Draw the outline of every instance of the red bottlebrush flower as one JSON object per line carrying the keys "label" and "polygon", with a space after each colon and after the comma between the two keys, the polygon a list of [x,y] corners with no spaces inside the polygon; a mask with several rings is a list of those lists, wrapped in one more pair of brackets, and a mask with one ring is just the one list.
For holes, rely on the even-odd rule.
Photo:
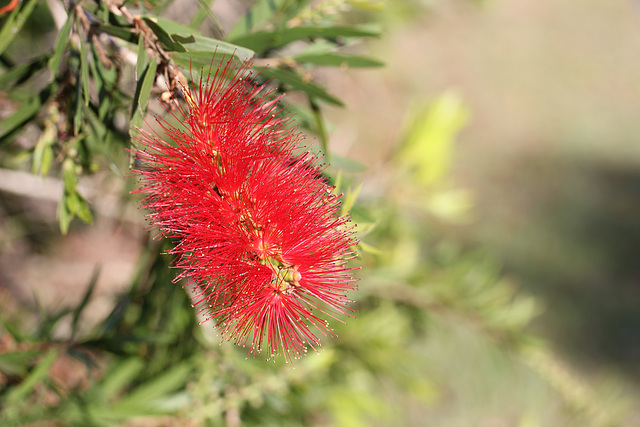
{"label": "red bottlebrush flower", "polygon": [[334,317],[350,313],[346,293],[355,287],[352,269],[345,265],[353,256],[354,237],[346,218],[339,216],[339,201],[322,177],[317,158],[302,147],[302,136],[291,124],[291,119],[278,116],[277,99],[250,76],[250,62],[237,67],[228,61],[201,79],[197,90],[185,88],[186,108],[176,102],[178,127],[157,119],[169,141],[141,130],[137,141],[142,149],[138,154],[143,166],[137,170],[142,179],[139,193],[146,194],[141,207],[148,209],[151,224],[160,230],[162,236],[174,238],[176,245],[169,253],[177,255],[173,265],[182,270],[175,281],[185,279],[195,292],[194,304],[219,326],[223,339],[231,339],[242,345],[250,341],[250,352],[260,352],[265,344],[269,357],[281,353],[288,359],[302,355],[308,345],[315,349],[321,345],[314,329],[326,334],[332,331],[320,316]]}

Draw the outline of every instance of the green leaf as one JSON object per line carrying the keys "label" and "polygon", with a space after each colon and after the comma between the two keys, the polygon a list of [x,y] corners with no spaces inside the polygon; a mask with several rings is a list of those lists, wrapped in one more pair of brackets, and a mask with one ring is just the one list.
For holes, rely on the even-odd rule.
{"label": "green leaf", "polygon": [[80,36],[80,66],[82,85],[82,89],[84,100],[84,105],[87,106],[89,105],[89,71],[88,60],[89,60],[87,43]]}
{"label": "green leaf", "polygon": [[144,367],[145,363],[142,359],[130,357],[120,362],[115,364],[107,373],[101,383],[101,390],[106,398],[109,399],[113,398],[126,387],[132,384]]}
{"label": "green leaf", "polygon": [[97,25],[97,29],[105,33],[106,33],[130,43],[135,44],[138,42],[138,37],[133,32],[131,28],[127,27],[122,27],[105,24],[101,23]]}
{"label": "green leaf", "polygon": [[0,353],[0,372],[8,376],[22,376],[26,375],[29,367],[32,363],[33,359],[40,354],[40,350],[34,350],[30,351],[20,351]]}
{"label": "green leaf", "polygon": [[267,68],[253,67],[261,71],[261,75],[267,77],[288,85],[294,90],[298,90],[304,92],[312,98],[317,98],[338,106],[345,106],[341,101],[329,94],[321,87],[311,82],[303,80],[298,74],[291,70],[280,68]]}
{"label": "green leaf", "polygon": [[137,57],[135,71],[135,77],[136,81],[139,81],[144,69],[148,66],[149,60],[149,56],[143,40],[141,38],[138,40]]}
{"label": "green leaf", "polygon": [[[203,36],[195,29],[178,23],[165,18],[148,16],[144,20],[159,26],[166,36],[170,39],[172,43],[178,43],[185,50],[178,50],[171,55],[183,59],[198,54],[208,56],[208,60],[206,65],[210,65],[214,52],[216,57],[224,55],[229,56],[234,56],[243,61],[250,59],[254,56],[254,52],[250,49],[220,40]],[[184,55],[185,51],[190,54]]]}
{"label": "green leaf", "polygon": [[65,199],[67,205],[68,211],[72,218],[75,216],[77,216],[86,223],[91,223],[93,218],[91,212],[88,207],[85,199],[78,193],[74,192],[75,193],[67,193]]}
{"label": "green leaf", "polygon": [[375,59],[362,56],[357,56],[332,53],[326,53],[322,54],[302,54],[294,57],[295,60],[300,63],[307,63],[322,66],[333,66],[338,67],[342,66],[355,67],[379,67],[384,65],[384,62]]}
{"label": "green leaf", "polygon": [[71,329],[72,331],[72,339],[76,335],[78,327],[78,322],[82,313],[86,307],[92,295],[100,273],[100,267],[95,267],[93,273],[82,300],[78,306],[73,310],[72,323]]}
{"label": "green leaf", "polygon": [[93,222],[93,216],[90,209],[89,210],[88,204],[85,198],[78,193],[76,193],[75,196],[78,200],[78,204],[75,213],[83,222],[89,224]]}
{"label": "green leaf", "polygon": [[464,189],[450,189],[434,191],[427,197],[422,200],[422,204],[425,209],[436,216],[452,223],[457,223],[461,224],[468,223],[472,220],[471,213],[471,209],[473,206],[473,198],[471,193]]}
{"label": "green leaf", "polygon": [[443,179],[448,171],[452,160],[453,150],[456,135],[466,124],[469,114],[468,110],[464,105],[460,96],[453,92],[446,92],[431,104],[421,108],[410,123],[400,151],[398,157],[404,168],[412,171],[417,182],[421,185],[426,186],[431,185]]}
{"label": "green leaf", "polygon": [[24,332],[15,324],[0,319],[0,323],[3,329],[11,335],[15,341],[20,342],[26,342],[35,341],[32,335],[28,334]]}
{"label": "green leaf", "polygon": [[52,55],[49,61],[49,68],[52,74],[51,73],[50,81],[53,81],[58,72],[62,59],[65,50],[68,45],[69,37],[70,30],[73,23],[73,15],[70,13],[67,18],[66,22],[61,29],[58,35]]}
{"label": "green leaf", "polygon": [[40,173],[43,177],[47,175],[51,167],[53,161],[54,155],[53,147],[51,145],[47,145],[43,151],[42,156],[42,161]]}
{"label": "green leaf", "polygon": [[228,38],[230,42],[236,44],[252,49],[258,54],[262,54],[266,51],[276,49],[298,40],[311,40],[319,38],[331,39],[353,37],[376,37],[380,34],[379,30],[367,27],[333,27],[311,26],[298,26],[300,27],[287,28],[274,31],[262,31],[235,38]]}
{"label": "green leaf", "polygon": [[234,56],[243,61],[245,61],[253,57],[255,53],[251,50],[244,47],[233,44],[215,39],[197,35],[194,42],[184,42],[184,46],[187,48],[188,52],[200,51],[209,52],[211,58],[214,51],[216,55]]}
{"label": "green leaf", "polygon": [[50,56],[46,54],[27,64],[14,66],[0,75],[0,87],[8,90],[9,83],[17,79],[17,84],[19,84],[33,76],[37,72],[45,67]]}
{"label": "green leaf", "polygon": [[131,410],[136,411],[140,410],[144,412],[145,409],[152,409],[152,412],[162,411],[162,408],[154,407],[153,400],[164,397],[167,394],[183,386],[187,381],[192,370],[192,364],[189,360],[171,368],[161,375],[139,386],[131,392],[123,399],[119,402],[113,408],[115,412],[127,412]]}
{"label": "green leaf", "polygon": [[182,44],[173,39],[171,35],[161,26],[156,22],[158,18],[144,17],[143,19],[157,37],[160,42],[164,45],[165,49],[169,51],[186,52],[186,50]]}
{"label": "green leaf", "polygon": [[[83,109],[82,90],[76,87],[75,93],[75,97],[74,102],[75,108],[73,120],[73,128],[74,136],[77,136],[80,131],[81,126],[83,122]],[[81,61],[77,58],[72,58],[69,62],[73,65],[74,71],[80,71],[78,68],[78,62]],[[82,76],[78,73],[76,73],[76,80],[82,80]]]}
{"label": "green leaf", "polygon": [[325,154],[328,163],[330,160],[330,154],[328,148],[328,139],[324,119],[320,110],[320,107],[316,101],[312,97],[308,97],[314,119],[315,124],[316,128],[316,132],[320,139],[322,149]]}
{"label": "green leaf", "polygon": [[13,10],[0,31],[0,54],[3,53],[20,31],[38,3],[38,0],[27,0]]}
{"label": "green leaf", "polygon": [[80,203],[77,193],[73,192],[75,193],[67,193],[65,199],[69,213],[73,216],[78,212]]}
{"label": "green leaf", "polygon": [[144,16],[145,21],[150,21],[154,24],[160,26],[167,35],[169,34],[173,35],[178,34],[184,37],[187,37],[193,35],[202,35],[198,30],[194,28],[163,17],[147,15],[148,16]]}
{"label": "green leaf", "polygon": [[172,61],[196,74],[202,69],[207,70],[209,66],[222,63],[224,61],[229,59],[229,53],[222,52],[220,51],[214,55],[211,51],[190,51],[185,53],[181,53],[175,52],[170,54]]}
{"label": "green leaf", "polygon": [[42,92],[26,101],[11,115],[2,121],[0,123],[0,141],[2,141],[6,135],[20,127],[38,113],[44,104],[48,100],[51,93],[54,92],[55,88],[51,86],[47,86]]}
{"label": "green leaf", "polygon": [[282,5],[288,0],[258,0],[236,24],[227,34],[228,39],[238,38],[249,33],[256,27],[267,22],[275,22],[271,19],[279,10],[280,12]]}
{"label": "green leaf", "polygon": [[123,177],[123,174],[116,159],[109,149],[109,142],[111,139],[111,134],[103,121],[95,114],[91,108],[85,107],[84,115],[85,119],[82,126],[83,131],[87,136],[86,140],[89,145],[90,151],[98,153],[103,156],[108,163],[109,168],[118,176]]}
{"label": "green leaf", "polygon": [[342,156],[335,154],[333,154],[331,158],[331,167],[335,169],[341,170],[346,172],[357,173],[363,172],[367,170],[367,166],[364,164],[355,160]]}
{"label": "green leaf", "polygon": [[41,176],[46,176],[53,160],[53,150],[52,146],[55,142],[57,138],[57,130],[56,126],[52,124],[48,124],[40,136],[35,146],[32,161],[32,174],[40,173]]}
{"label": "green leaf", "polygon": [[[106,137],[108,131],[106,126],[104,122],[99,119],[92,110],[91,108],[85,108],[85,115],[86,119],[83,124],[83,129],[88,133],[92,135],[99,141],[103,141]],[[104,147],[104,144],[101,144],[95,148],[102,150],[102,154],[107,155],[106,147]]]}
{"label": "green leaf", "polygon": [[342,204],[341,212],[341,216],[347,214],[354,206],[360,191],[362,187],[362,183],[360,183],[355,189],[349,188],[346,193],[345,198]]}
{"label": "green leaf", "polygon": [[215,15],[211,10],[211,6],[212,0],[197,0],[200,6],[198,10],[191,19],[190,26],[194,28],[198,28],[203,23],[207,16],[208,16],[215,25],[221,35],[223,32],[222,26],[218,19]]}
{"label": "green leaf", "polygon": [[68,158],[63,161],[63,174],[64,189],[68,194],[72,194],[76,192],[77,180],[77,174],[76,176],[73,160]]}
{"label": "green leaf", "polygon": [[37,384],[45,380],[48,375],[50,369],[59,354],[56,350],[52,350],[44,356],[40,362],[24,380],[19,384],[11,389],[4,398],[6,403],[15,403],[28,397]]}
{"label": "green leaf", "polygon": [[367,253],[374,255],[379,255],[383,254],[383,251],[375,247],[368,244],[363,241],[359,241],[358,244],[358,248],[364,252]]}
{"label": "green leaf", "polygon": [[151,90],[155,81],[157,66],[158,64],[156,58],[152,58],[145,69],[143,74],[138,82],[136,86],[136,90],[132,104],[131,119],[130,127],[133,129],[142,125],[143,121],[143,114],[147,109],[147,105]]}

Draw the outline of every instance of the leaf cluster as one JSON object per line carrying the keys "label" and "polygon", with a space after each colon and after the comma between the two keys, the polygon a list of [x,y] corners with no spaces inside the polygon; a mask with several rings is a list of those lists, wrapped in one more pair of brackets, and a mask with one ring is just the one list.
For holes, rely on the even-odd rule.
{"label": "leaf cluster", "polygon": [[[188,26],[161,16],[164,5],[140,4],[135,10],[117,0],[50,3],[48,7],[33,0],[24,2],[11,12],[2,26],[0,48],[0,86],[15,106],[11,114],[0,122],[0,149],[15,154],[24,152],[23,145],[27,146],[32,171],[44,175],[63,175],[65,185],[58,211],[61,231],[66,232],[74,216],[90,223],[92,214],[86,200],[76,189],[78,179],[106,167],[122,175],[128,166],[124,149],[130,145],[129,131],[143,125],[147,110],[160,99],[166,108],[171,108],[171,100],[181,101],[184,86],[224,58],[235,57],[241,62],[253,57],[259,84],[267,83],[280,92],[300,92],[303,101],[294,107],[282,101],[281,110],[296,113],[301,126],[318,135],[323,149],[327,152],[327,132],[322,110],[324,104],[344,106],[339,99],[308,77],[315,66],[371,67],[381,65],[380,61],[348,53],[344,48],[364,38],[379,36],[379,30],[340,23],[340,13],[317,14],[324,19],[299,18],[308,8],[308,1],[258,1],[225,36],[209,37],[201,29],[208,20],[218,23],[208,4],[203,0]],[[27,30],[33,13],[48,14],[49,27],[36,32],[34,55],[24,55],[13,41]],[[38,128],[39,136],[35,144],[21,141],[25,129]],[[54,44],[50,44],[51,33],[56,33]]]}
{"label": "leaf cluster", "polygon": [[[127,291],[115,299],[108,315],[96,324],[86,323],[99,273],[97,269],[77,307],[58,310],[39,307],[36,323],[26,321],[28,314],[0,315],[0,419],[3,425],[51,424],[93,426],[126,425],[142,419],[152,425],[336,425],[409,424],[411,407],[425,408],[447,400],[448,384],[439,384],[423,351],[436,329],[448,323],[470,330],[556,384],[568,412],[577,420],[601,419],[611,424],[613,410],[599,412],[595,399],[576,382],[525,329],[539,310],[538,302],[518,291],[517,282],[503,278],[496,263],[448,237],[447,227],[468,223],[472,217],[470,194],[451,183],[449,169],[456,136],[470,115],[459,96],[450,93],[415,111],[407,125],[402,146],[391,159],[381,185],[353,186],[351,172],[361,173],[363,165],[335,156],[328,172],[337,192],[344,192],[344,214],[350,210],[360,233],[361,289],[353,296],[360,314],[345,325],[335,324],[337,335],[323,350],[295,362],[295,369],[279,360],[273,363],[246,358],[247,350],[218,340],[210,324],[199,325],[186,292],[176,283],[163,247],[149,240]],[[376,9],[377,0],[257,0],[225,35],[207,0],[198,0],[199,7],[184,25],[164,16],[172,1],[129,3],[112,0],[48,3],[26,0],[4,18],[0,32],[0,88],[12,107],[0,124],[0,167],[22,168],[39,175],[59,179],[62,190],[58,211],[60,229],[66,233],[74,216],[88,222],[101,213],[91,209],[79,183],[89,175],[107,171],[121,177],[129,166],[130,128],[143,125],[148,111],[180,101],[183,85],[223,57],[252,58],[261,82],[280,92],[294,92],[301,102],[282,104],[283,110],[295,112],[299,124],[318,136],[323,150],[328,155],[324,106],[343,106],[341,99],[313,80],[311,72],[318,66],[367,67],[382,65],[378,60],[350,53],[350,46],[362,39],[380,35],[376,28],[346,19],[343,9]],[[18,48],[26,33],[35,33],[34,53],[26,56]],[[46,16],[44,28],[34,28],[34,16]]]}

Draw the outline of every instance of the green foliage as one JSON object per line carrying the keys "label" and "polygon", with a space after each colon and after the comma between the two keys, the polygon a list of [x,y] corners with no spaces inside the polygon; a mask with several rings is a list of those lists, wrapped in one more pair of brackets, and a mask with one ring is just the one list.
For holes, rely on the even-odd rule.
{"label": "green foliage", "polygon": [[[533,367],[557,389],[580,424],[597,405],[588,393],[574,393],[575,381],[525,329],[539,311],[538,302],[519,292],[516,282],[502,278],[497,264],[479,252],[464,248],[445,233],[446,227],[470,221],[472,198],[450,181],[449,174],[457,134],[466,123],[469,113],[460,97],[448,92],[414,114],[398,152],[393,155],[383,184],[373,189],[354,183],[353,175],[367,169],[353,160],[331,155],[330,178],[343,197],[343,215],[350,211],[358,231],[362,270],[360,290],[353,295],[359,315],[345,324],[334,324],[337,336],[326,340],[325,348],[290,365],[247,358],[246,349],[218,341],[210,324],[199,325],[186,291],[175,283],[166,249],[148,240],[127,292],[118,296],[106,318],[88,328],[84,323],[101,270],[96,268],[79,303],[71,309],[41,308],[39,314],[0,314],[0,418],[5,426],[38,423],[91,426],[122,425],[137,419],[166,424],[225,425],[331,425],[348,426],[421,424],[426,420],[410,416],[414,404],[425,414],[447,391],[448,384],[439,384],[425,352],[435,330],[449,322],[487,340],[491,348],[513,356],[517,363]],[[381,34],[374,26],[350,23],[339,10],[378,10],[381,2],[360,0],[315,2],[299,0],[257,0],[223,39],[206,36],[202,28],[209,18],[219,28],[206,0],[187,26],[159,16],[168,2],[148,2],[134,13],[116,1],[79,2],[64,13],[58,28],[37,29],[44,53],[25,59],[11,44],[29,24],[36,0],[26,0],[9,15],[0,31],[0,87],[16,107],[0,124],[0,149],[18,159],[27,152],[31,173],[60,180],[62,192],[58,207],[59,226],[63,234],[74,228],[73,217],[90,224],[95,215],[83,192],[82,180],[98,172],[123,177],[128,166],[129,131],[144,122],[161,93],[179,99],[183,83],[227,55],[243,61],[255,55],[259,78],[279,91],[298,92],[303,102],[280,107],[295,112],[301,125],[319,137],[322,151],[329,157],[327,129],[322,110],[324,105],[344,106],[340,98],[308,77],[315,66],[379,67],[381,60],[347,53],[343,47]],[[29,128],[38,129],[38,136],[27,148],[20,140]],[[62,370],[82,371],[81,380],[75,383],[58,374]],[[133,204],[132,197],[123,196],[122,204]],[[524,420],[526,408],[514,408]],[[603,423],[611,419],[604,410]]]}
{"label": "green foliage", "polygon": [[2,54],[18,34],[33,11],[37,3],[37,0],[29,0],[14,9],[11,13],[0,31],[0,54]]}

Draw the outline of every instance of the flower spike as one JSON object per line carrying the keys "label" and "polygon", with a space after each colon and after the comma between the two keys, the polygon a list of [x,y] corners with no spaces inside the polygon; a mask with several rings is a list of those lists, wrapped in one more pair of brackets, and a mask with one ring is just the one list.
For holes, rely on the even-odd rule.
{"label": "flower spike", "polygon": [[353,270],[345,264],[354,257],[353,247],[356,242],[346,218],[340,216],[339,199],[322,177],[317,157],[306,151],[301,134],[279,110],[277,97],[258,83],[250,74],[251,62],[238,66],[229,60],[210,70],[206,79],[200,79],[198,88],[184,88],[186,105],[176,103],[179,125],[173,125],[162,119],[157,119],[167,139],[141,130],[136,140],[141,149],[137,154],[141,164],[136,171],[142,180],[137,192],[145,195],[140,207],[149,210],[148,219],[163,237],[173,238],[175,246],[168,252],[176,256],[174,264],[180,271],[175,280],[183,280],[194,292],[193,304],[218,326],[222,337],[250,347],[250,352],[257,353],[265,349],[269,357],[283,353],[286,360],[304,355],[307,345],[315,349],[321,345],[316,332],[332,333],[323,315],[335,318],[352,313],[346,294],[356,287]]}

